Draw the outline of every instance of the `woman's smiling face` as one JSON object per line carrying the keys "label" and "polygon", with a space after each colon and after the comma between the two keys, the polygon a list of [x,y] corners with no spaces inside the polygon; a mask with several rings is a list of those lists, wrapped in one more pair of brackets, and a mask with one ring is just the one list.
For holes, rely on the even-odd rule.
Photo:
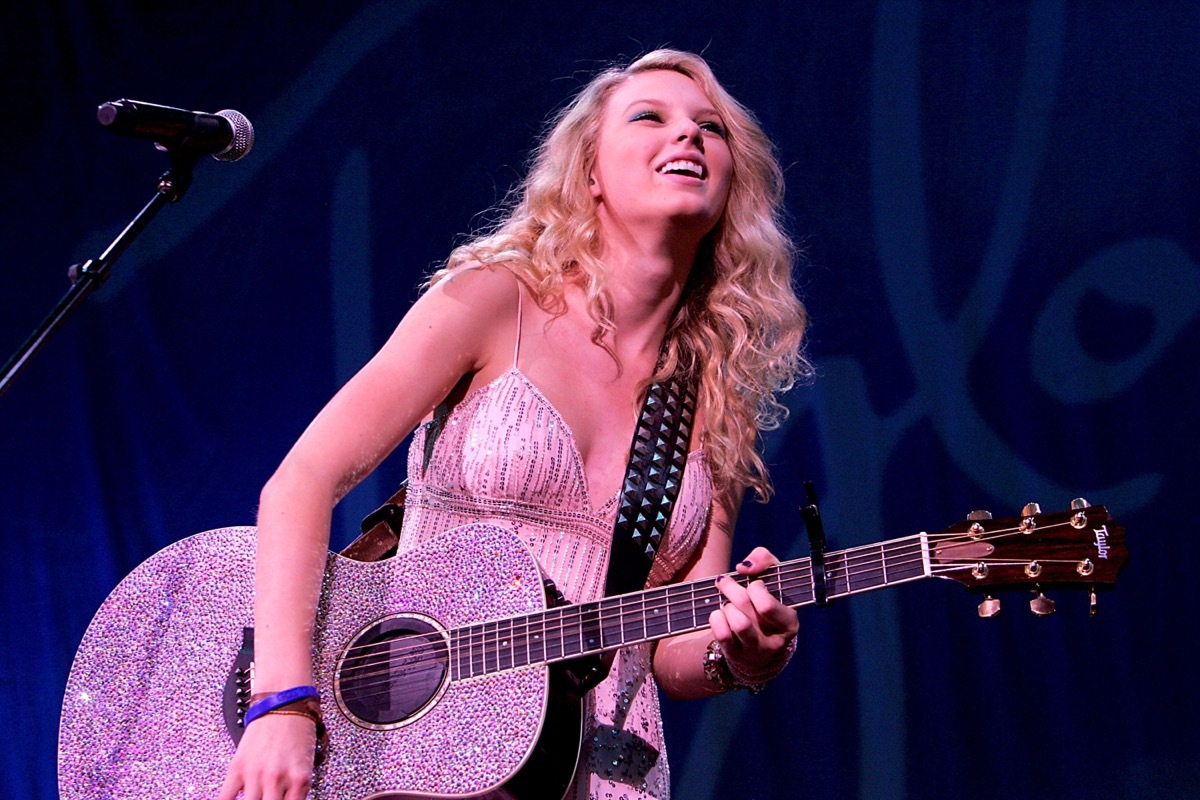
{"label": "woman's smiling face", "polygon": [[723,213],[729,194],[733,166],[724,123],[710,101],[694,81],[682,73],[665,70],[636,73],[612,91],[604,105],[590,179],[593,196],[597,199],[602,223],[631,229],[668,221],[674,226],[682,225],[698,232],[697,240],[713,228]]}

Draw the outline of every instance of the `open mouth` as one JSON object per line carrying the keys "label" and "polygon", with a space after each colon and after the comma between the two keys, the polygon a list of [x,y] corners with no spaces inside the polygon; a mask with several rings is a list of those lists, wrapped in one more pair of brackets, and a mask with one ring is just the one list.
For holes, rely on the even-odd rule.
{"label": "open mouth", "polygon": [[660,167],[657,171],[661,174],[665,174],[682,175],[702,180],[706,177],[705,171],[703,166],[696,162],[688,160],[674,160],[668,162]]}

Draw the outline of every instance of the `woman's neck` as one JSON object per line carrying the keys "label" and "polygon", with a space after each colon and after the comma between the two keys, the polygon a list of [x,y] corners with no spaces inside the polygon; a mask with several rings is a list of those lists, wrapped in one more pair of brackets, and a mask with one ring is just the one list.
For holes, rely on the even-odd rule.
{"label": "woman's neck", "polygon": [[615,351],[622,360],[656,356],[666,330],[678,305],[691,268],[691,260],[683,263],[671,257],[660,254],[622,252],[606,255],[604,262],[609,274],[607,285],[613,304],[612,311],[616,334],[612,343]]}

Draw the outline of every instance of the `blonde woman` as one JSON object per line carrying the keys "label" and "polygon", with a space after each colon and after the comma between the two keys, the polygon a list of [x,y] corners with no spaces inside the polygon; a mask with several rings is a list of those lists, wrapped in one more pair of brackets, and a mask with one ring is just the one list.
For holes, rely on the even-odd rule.
{"label": "blonde woman", "polygon": [[[705,62],[695,55],[662,49],[596,76],[554,120],[501,224],[454,252],[378,354],[335,396],[307,429],[261,493],[256,581],[256,695],[312,685],[311,643],[333,505],[440,405],[450,409],[429,449],[432,426],[419,427],[409,454],[409,489],[401,546],[408,549],[466,522],[488,521],[511,527],[570,602],[584,602],[602,596],[619,494],[640,406],[651,379],[686,373],[697,385],[696,422],[678,501],[646,585],[710,577],[729,570],[735,517],[747,487],[767,498],[771,485],[756,440],[784,411],[775,397],[807,369],[799,351],[806,316],[791,287],[793,247],[781,228],[782,177],[771,146],[751,115],[722,88]],[[605,680],[587,696],[583,749],[569,798],[666,798],[670,788],[656,689],[687,699],[765,683],[784,667],[794,646],[798,618],[761,584],[718,580],[723,606],[711,613],[708,629],[620,650]],[[266,713],[248,725],[220,798],[295,800],[306,796],[312,777],[316,725],[303,715]],[[753,576],[776,562],[760,547],[738,564],[737,571]]]}

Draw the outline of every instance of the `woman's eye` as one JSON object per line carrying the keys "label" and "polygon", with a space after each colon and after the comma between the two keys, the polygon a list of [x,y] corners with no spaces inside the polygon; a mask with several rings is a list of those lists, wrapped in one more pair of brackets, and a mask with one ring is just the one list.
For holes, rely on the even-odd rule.
{"label": "woman's eye", "polygon": [[636,113],[631,119],[631,121],[650,120],[650,121],[661,122],[662,118],[658,112],[650,110],[646,110]]}
{"label": "woman's eye", "polygon": [[721,123],[714,121],[708,121],[700,123],[701,129],[714,134],[722,138],[726,138],[727,133],[724,127]]}

